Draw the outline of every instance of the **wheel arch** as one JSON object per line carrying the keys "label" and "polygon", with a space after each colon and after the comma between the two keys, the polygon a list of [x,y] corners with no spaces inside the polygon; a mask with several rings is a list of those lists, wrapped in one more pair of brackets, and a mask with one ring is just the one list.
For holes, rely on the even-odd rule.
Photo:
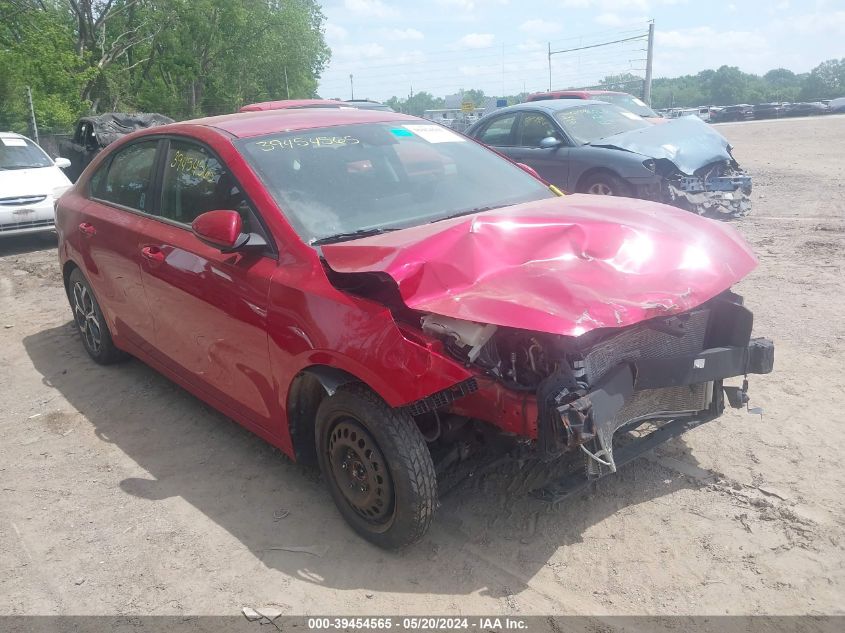
{"label": "wheel arch", "polygon": [[317,365],[306,366],[295,375],[288,388],[286,409],[287,413],[288,429],[291,439],[292,448],[296,461],[305,464],[316,464],[315,420],[318,408],[324,399],[334,394],[338,388],[348,384],[358,383],[377,393],[360,378],[347,371],[327,365]]}
{"label": "wheel arch", "polygon": [[63,284],[66,292],[69,297],[69,279],[74,270],[80,268],[74,261],[69,259],[63,264],[62,269]]}

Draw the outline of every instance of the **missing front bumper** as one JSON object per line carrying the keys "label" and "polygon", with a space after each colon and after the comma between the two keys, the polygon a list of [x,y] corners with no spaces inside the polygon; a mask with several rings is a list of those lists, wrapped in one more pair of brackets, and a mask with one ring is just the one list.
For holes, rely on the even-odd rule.
{"label": "missing front bumper", "polygon": [[[621,362],[605,373],[589,390],[577,389],[573,376],[564,373],[552,376],[538,392],[540,450],[546,461],[578,449],[586,455],[586,473],[571,474],[552,486],[553,492],[543,491],[538,496],[558,500],[591,480],[615,472],[619,467],[660,443],[693,427],[716,418],[723,412],[726,392],[731,406],[743,406],[747,401],[747,380],[739,390],[721,385],[724,378],[772,372],[774,360],[774,345],[769,339],[751,339],[746,346],[726,346],[665,358],[641,359],[635,362]],[[614,445],[614,437],[620,429],[629,430],[647,422],[666,422],[652,433],[618,449]]]}

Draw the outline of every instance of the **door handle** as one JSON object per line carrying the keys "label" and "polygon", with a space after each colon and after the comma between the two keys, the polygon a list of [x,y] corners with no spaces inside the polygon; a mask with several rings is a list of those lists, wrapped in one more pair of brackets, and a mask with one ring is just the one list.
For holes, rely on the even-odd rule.
{"label": "door handle", "polygon": [[96,229],[91,223],[84,222],[80,224],[78,228],[80,232],[87,236],[92,236],[96,235]]}
{"label": "door handle", "polygon": [[164,262],[166,256],[164,252],[159,248],[155,246],[148,246],[141,249],[142,256],[148,260],[157,264]]}

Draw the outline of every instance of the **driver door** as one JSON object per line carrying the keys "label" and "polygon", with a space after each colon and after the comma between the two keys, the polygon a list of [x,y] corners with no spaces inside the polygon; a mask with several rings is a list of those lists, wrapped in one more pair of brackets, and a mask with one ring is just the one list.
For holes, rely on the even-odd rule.
{"label": "driver door", "polygon": [[191,230],[191,222],[203,212],[220,209],[236,210],[243,216],[244,232],[256,232],[267,240],[268,234],[250,203],[223,163],[207,147],[185,140],[172,139],[162,148],[161,197],[157,216],[143,218],[141,270],[144,287],[154,319],[156,356],[164,364],[223,404],[241,411],[257,425],[267,429],[277,408],[271,377],[266,322],[270,279],[276,268],[277,260],[271,248],[261,251],[248,250],[225,253],[200,241]]}
{"label": "driver door", "polygon": [[[571,191],[568,181],[569,175],[569,157],[570,149],[566,144],[565,137],[550,117],[540,112],[523,112],[518,121],[515,135],[516,139],[514,147],[509,148],[508,155],[515,161],[526,164],[536,170],[540,176],[550,183],[562,189]],[[556,147],[544,148],[540,146],[541,141],[549,137],[557,138],[562,143]]]}

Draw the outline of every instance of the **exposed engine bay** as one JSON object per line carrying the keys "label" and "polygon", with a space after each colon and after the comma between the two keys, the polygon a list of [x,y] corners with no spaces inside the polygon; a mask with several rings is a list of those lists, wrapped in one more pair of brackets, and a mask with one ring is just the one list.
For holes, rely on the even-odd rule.
{"label": "exposed engine bay", "polygon": [[752,316],[738,296],[728,291],[695,309],[673,316],[655,318],[627,328],[602,328],[577,337],[546,334],[468,322],[430,314],[422,317],[422,331],[441,340],[450,355],[500,382],[507,389],[536,395],[538,415],[537,452],[548,461],[569,451],[580,450],[587,455],[588,476],[597,477],[617,470],[613,440],[617,430],[632,428],[647,421],[691,419],[699,423],[718,417],[724,407],[723,391],[731,405],[739,408],[747,403],[747,380],[741,388],[724,387],[721,379],[751,373],[769,373],[773,365],[773,345],[766,339],[750,339]]}
{"label": "exposed engine bay", "polygon": [[752,187],[751,177],[743,171],[735,160],[731,160],[712,163],[696,171],[691,177],[678,171],[666,175],[663,182],[662,198],[666,202],[697,214],[715,218],[740,217],[747,215],[751,209],[751,202],[750,198]]}

